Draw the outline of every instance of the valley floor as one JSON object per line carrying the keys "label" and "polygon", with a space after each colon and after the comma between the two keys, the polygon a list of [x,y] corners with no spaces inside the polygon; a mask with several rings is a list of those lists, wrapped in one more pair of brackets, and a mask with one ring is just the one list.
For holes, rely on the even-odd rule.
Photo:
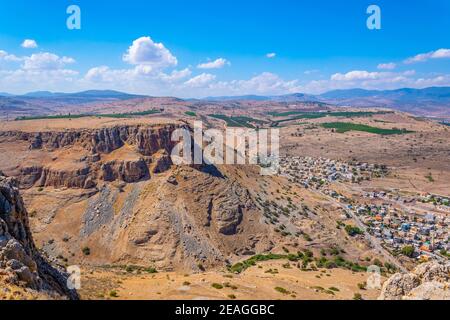
{"label": "valley floor", "polygon": [[225,271],[210,272],[198,274],[160,273],[153,274],[143,273],[130,273],[123,269],[113,269],[99,268],[85,270],[80,293],[82,299],[93,300],[101,299],[116,300],[254,300],[352,300],[356,294],[360,294],[364,300],[375,300],[379,295],[381,290],[371,290],[359,289],[358,285],[367,282],[368,273],[356,273],[342,269],[310,271],[302,271],[292,264],[289,269],[283,267],[284,262],[278,261],[272,262],[263,262],[254,267],[248,269],[241,274],[231,274]]}

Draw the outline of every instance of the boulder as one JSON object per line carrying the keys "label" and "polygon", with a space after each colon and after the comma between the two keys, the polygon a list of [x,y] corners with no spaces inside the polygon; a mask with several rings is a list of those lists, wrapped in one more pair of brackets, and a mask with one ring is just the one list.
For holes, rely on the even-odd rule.
{"label": "boulder", "polygon": [[416,269],[409,273],[399,273],[394,275],[384,283],[379,300],[407,300],[411,299],[416,300],[434,300],[449,299],[450,262],[431,262],[419,265]]}

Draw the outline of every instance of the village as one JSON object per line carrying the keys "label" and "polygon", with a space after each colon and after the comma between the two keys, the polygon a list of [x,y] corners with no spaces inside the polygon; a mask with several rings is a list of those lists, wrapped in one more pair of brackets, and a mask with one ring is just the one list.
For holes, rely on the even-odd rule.
{"label": "village", "polygon": [[[279,167],[280,174],[286,177],[292,182],[317,192],[339,203],[343,209],[340,223],[353,218],[365,226],[365,230],[358,230],[366,233],[375,238],[377,242],[393,256],[402,255],[421,261],[449,259],[450,247],[449,241],[450,209],[450,200],[446,197],[435,195],[403,195],[396,191],[382,191],[364,192],[355,187],[362,181],[382,177],[388,173],[387,166],[362,163],[349,163],[323,158],[299,157],[280,158]],[[350,199],[332,188],[335,183],[348,188],[353,195],[356,191],[359,195]]]}

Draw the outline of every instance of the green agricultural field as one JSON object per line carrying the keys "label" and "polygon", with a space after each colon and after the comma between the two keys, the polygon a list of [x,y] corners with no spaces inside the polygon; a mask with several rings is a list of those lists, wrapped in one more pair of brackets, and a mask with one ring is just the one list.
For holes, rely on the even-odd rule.
{"label": "green agricultural field", "polygon": [[[280,120],[276,121],[279,123],[292,121],[304,119],[318,119],[328,117],[340,117],[344,118],[365,117],[370,117],[376,115],[380,115],[389,113],[393,113],[389,111],[372,112],[366,111],[358,111],[352,112],[348,111],[338,112],[315,112],[293,111],[283,112],[282,113],[272,112],[268,114],[274,117],[290,117],[290,118]],[[290,116],[295,116],[291,118]]]}
{"label": "green agricultural field", "polygon": [[265,121],[244,116],[234,116],[230,117],[225,115],[217,114],[212,114],[207,116],[225,121],[228,127],[243,127],[255,129],[254,128],[256,127],[250,123],[253,123],[259,124],[261,125],[267,122],[265,122]]}
{"label": "green agricultural field", "polygon": [[19,117],[15,119],[16,121],[35,120],[43,120],[66,119],[76,119],[90,117],[118,118],[127,118],[143,116],[161,113],[159,110],[146,110],[148,111],[134,112],[129,113],[97,114],[79,114],[73,115],[69,114],[65,115],[38,116],[23,117]]}
{"label": "green agricultural field", "polygon": [[412,133],[412,131],[401,129],[397,129],[395,128],[391,129],[387,129],[379,128],[361,124],[350,123],[344,122],[334,122],[330,123],[325,123],[321,125],[327,129],[336,129],[336,132],[341,133],[345,133],[349,131],[358,131],[371,133],[383,135],[392,135]]}

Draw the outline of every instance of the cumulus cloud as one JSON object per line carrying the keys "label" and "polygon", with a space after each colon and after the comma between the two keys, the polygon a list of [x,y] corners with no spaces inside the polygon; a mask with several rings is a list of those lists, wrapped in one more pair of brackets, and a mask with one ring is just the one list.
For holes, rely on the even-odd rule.
{"label": "cumulus cloud", "polygon": [[38,45],[36,41],[31,39],[26,39],[26,41],[25,39],[21,45],[24,48],[29,49],[33,49],[38,47]]}
{"label": "cumulus cloud", "polygon": [[18,62],[22,60],[22,59],[18,57],[3,50],[0,50],[0,60],[3,60],[9,62]]}
{"label": "cumulus cloud", "polygon": [[377,68],[381,70],[391,70],[395,69],[397,65],[394,63],[382,63],[377,66]]}
{"label": "cumulus cloud", "polygon": [[230,62],[223,58],[219,58],[214,61],[203,63],[198,65],[197,68],[202,69],[218,69],[222,68],[226,65],[230,65]]}
{"label": "cumulus cloud", "polygon": [[450,58],[450,49],[444,49],[444,48],[438,50],[420,54],[417,55],[409,58],[404,61],[405,64],[410,64],[427,61],[431,59],[439,59]]}
{"label": "cumulus cloud", "polygon": [[161,73],[157,76],[163,81],[168,82],[170,83],[178,81],[188,77],[192,74],[191,70],[188,68],[186,68],[182,70],[174,70],[169,74],[163,73]]}
{"label": "cumulus cloud", "polygon": [[61,69],[68,64],[72,64],[76,61],[72,58],[63,56],[62,58],[57,55],[49,52],[45,52],[43,53],[33,54],[30,56],[23,58],[23,63],[22,68],[26,70],[54,70]]}
{"label": "cumulus cloud", "polygon": [[247,93],[253,92],[263,94],[276,94],[291,93],[295,92],[299,89],[298,84],[298,80],[286,81],[281,78],[277,75],[269,72],[264,72],[248,80],[235,81],[231,83],[236,87],[237,90]]}
{"label": "cumulus cloud", "polygon": [[331,76],[331,80],[338,81],[347,81],[362,80],[377,79],[386,75],[385,73],[377,72],[372,72],[357,70],[343,74],[341,73],[337,73]]}
{"label": "cumulus cloud", "polygon": [[266,57],[270,59],[273,58],[277,57],[276,56],[276,53],[272,53],[274,52],[266,54]]}
{"label": "cumulus cloud", "polygon": [[216,76],[211,74],[203,73],[190,79],[184,83],[186,85],[190,87],[202,87],[209,84],[210,83],[216,79]]}
{"label": "cumulus cloud", "polygon": [[161,43],[156,43],[149,37],[141,37],[141,38],[134,40],[132,44],[128,49],[128,50],[123,56],[123,60],[128,63],[134,65],[142,65],[147,66],[147,71],[151,69],[159,69],[172,66],[176,66],[178,63],[177,58]]}
{"label": "cumulus cloud", "polygon": [[[124,62],[128,64],[122,68],[114,68],[104,65],[95,66],[82,75],[68,67],[76,61],[72,58],[45,52],[19,57],[0,49],[0,86],[5,91],[43,90],[64,91],[83,90],[95,88],[102,89],[112,89],[154,95],[167,95],[185,97],[256,94],[265,95],[277,95],[300,92],[309,93],[317,93],[337,89],[361,88],[370,89],[395,89],[401,87],[421,87],[450,85],[450,75],[435,73],[417,75],[414,70],[399,72],[394,71],[397,66],[394,62],[378,64],[378,70],[352,70],[348,72],[340,72],[330,75],[328,79],[321,77],[315,80],[286,79],[274,73],[264,72],[248,78],[238,78],[234,80],[222,80],[210,73],[193,74],[192,67],[175,70],[179,60],[161,43],[156,43],[149,37],[141,37],[133,42],[122,56]],[[432,59],[442,59],[450,56],[449,49],[440,49],[429,53],[410,58],[417,62]],[[218,69],[230,64],[225,58],[219,58],[197,65],[201,69]],[[314,75],[319,70],[307,70],[303,74]],[[277,54],[266,54],[267,58],[275,58]]]}

